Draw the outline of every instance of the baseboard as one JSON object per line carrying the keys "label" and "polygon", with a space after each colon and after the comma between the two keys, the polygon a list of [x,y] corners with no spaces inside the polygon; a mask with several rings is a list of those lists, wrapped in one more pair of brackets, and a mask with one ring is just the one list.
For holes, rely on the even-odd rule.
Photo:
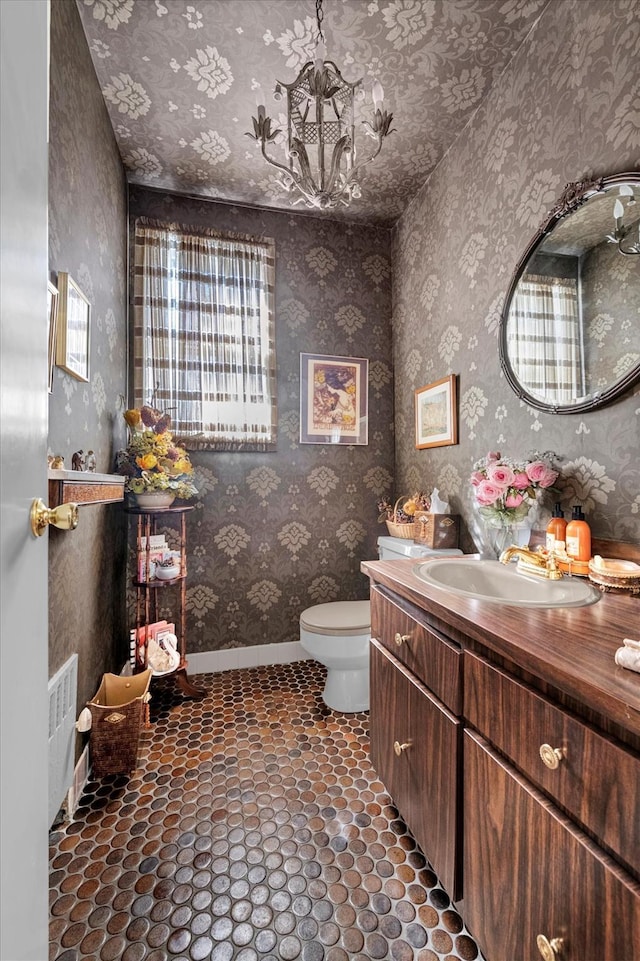
{"label": "baseboard", "polygon": [[190,674],[213,673],[234,669],[283,664],[309,659],[309,655],[302,647],[298,641],[270,644],[188,654],[188,669]]}
{"label": "baseboard", "polygon": [[89,746],[87,743],[74,769],[73,783],[68,792],[66,805],[68,818],[73,819],[74,814],[81,796],[89,778]]}

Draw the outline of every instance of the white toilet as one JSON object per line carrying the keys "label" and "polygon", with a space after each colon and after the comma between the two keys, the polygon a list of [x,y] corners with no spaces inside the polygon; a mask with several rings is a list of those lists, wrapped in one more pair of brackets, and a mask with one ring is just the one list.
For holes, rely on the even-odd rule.
{"label": "white toilet", "polygon": [[[300,617],[300,645],[310,656],[327,667],[327,676],[323,696],[324,703],[331,709],[343,713],[361,712],[369,710],[369,675],[370,601],[338,601],[320,604],[304,610]],[[461,554],[460,549],[436,550],[416,544],[411,540],[382,535],[377,541],[380,560],[395,560],[413,557],[418,558],[436,554],[440,556]]]}

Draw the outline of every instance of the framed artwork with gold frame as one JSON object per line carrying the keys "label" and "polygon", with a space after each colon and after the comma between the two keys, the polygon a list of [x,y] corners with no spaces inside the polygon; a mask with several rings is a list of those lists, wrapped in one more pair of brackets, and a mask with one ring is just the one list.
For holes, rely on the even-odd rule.
{"label": "framed artwork with gold frame", "polygon": [[56,351],[57,319],[58,311],[58,288],[49,280],[47,288],[48,330],[48,390],[50,394],[53,390],[53,373],[55,361]]}
{"label": "framed artwork with gold frame", "polygon": [[415,390],[415,448],[420,449],[454,445],[458,443],[457,432],[456,376],[452,374],[437,381]]}
{"label": "framed artwork with gold frame", "polygon": [[91,306],[88,299],[68,273],[60,271],[58,275],[58,307],[56,353],[56,364],[76,379],[87,382],[90,378],[89,371],[90,321]]}

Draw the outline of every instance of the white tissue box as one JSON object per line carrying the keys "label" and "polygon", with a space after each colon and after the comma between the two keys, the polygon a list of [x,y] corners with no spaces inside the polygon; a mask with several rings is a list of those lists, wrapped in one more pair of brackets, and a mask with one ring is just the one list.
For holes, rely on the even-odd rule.
{"label": "white tissue box", "polygon": [[424,511],[418,511],[414,516],[414,542],[435,549],[453,549],[458,548],[459,536],[459,516],[450,514],[435,514]]}

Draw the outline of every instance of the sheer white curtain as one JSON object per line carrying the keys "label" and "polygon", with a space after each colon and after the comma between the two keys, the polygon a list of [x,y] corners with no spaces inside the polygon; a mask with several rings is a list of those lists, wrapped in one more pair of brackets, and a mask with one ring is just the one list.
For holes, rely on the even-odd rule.
{"label": "sheer white curtain", "polygon": [[134,281],[134,396],[137,406],[149,402],[152,395],[155,407],[170,412],[174,437],[190,449],[247,450],[274,450],[277,424],[274,308],[274,244],[271,240],[224,236],[215,232],[139,219],[135,226]]}
{"label": "sheer white curtain", "polygon": [[508,328],[509,356],[516,375],[530,392],[544,396],[549,402],[565,403],[584,395],[584,357],[582,335],[579,313],[577,283],[571,279],[559,279],[538,275],[528,275],[520,279],[511,305]]}

